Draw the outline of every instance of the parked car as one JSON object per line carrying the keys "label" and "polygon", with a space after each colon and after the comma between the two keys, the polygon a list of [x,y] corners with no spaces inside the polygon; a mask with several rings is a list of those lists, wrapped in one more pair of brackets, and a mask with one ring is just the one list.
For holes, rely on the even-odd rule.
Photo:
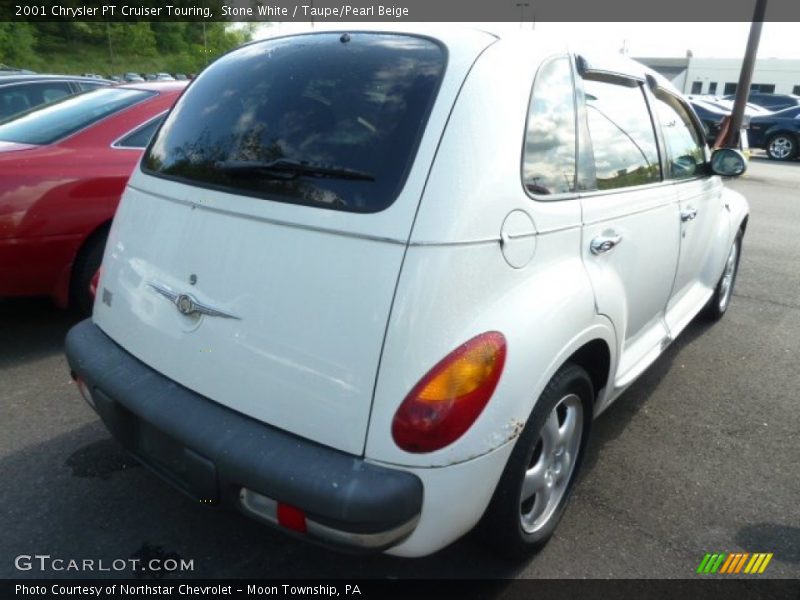
{"label": "parked car", "polygon": [[156,75],[156,80],[165,81],[176,80],[173,76],[168,73],[159,73],[157,74]]}
{"label": "parked car", "polygon": [[[779,94],[752,92],[748,95],[748,102],[755,104],[771,111],[778,111],[783,109],[800,105],[800,96],[792,94]],[[735,94],[723,96],[723,99],[731,101],[735,99]]]}
{"label": "parked car", "polygon": [[[705,132],[707,142],[711,145],[715,144],[719,135],[723,120],[732,113],[732,104],[727,101],[703,99],[697,96],[687,96],[691,107],[702,124]],[[752,116],[771,114],[764,109],[747,104],[745,109],[740,136],[739,148],[748,159],[750,154],[747,131]]]}
{"label": "parked car", "polygon": [[124,81],[134,83],[143,82],[144,78],[138,73],[130,72],[123,76]]}
{"label": "parked car", "polygon": [[186,75],[182,73],[176,73],[174,76],[175,79],[181,81],[185,81],[188,79]]}
{"label": "parked car", "polygon": [[0,63],[0,76],[13,75],[26,75],[35,74],[35,71],[30,70],[21,68],[14,67]]}
{"label": "parked car", "polygon": [[62,307],[70,305],[85,312],[90,310],[92,301],[88,286],[99,265],[109,225],[128,177],[149,139],[184,86],[178,83],[128,84],[104,88],[62,100],[0,125],[0,296],[50,295]]}
{"label": "parked car", "polygon": [[730,114],[730,112],[716,105],[700,99],[691,99],[689,102],[691,107],[694,111],[702,124],[708,143],[713,145],[719,133],[721,124],[724,118]]}
{"label": "parked car", "polygon": [[[750,103],[749,102],[745,104],[745,116],[749,117],[770,115],[772,111],[756,104]],[[729,113],[733,111],[734,102],[732,100],[718,99],[720,100],[713,101],[713,103]]]}
{"label": "parked car", "polygon": [[761,148],[765,150],[768,157],[775,160],[792,160],[798,156],[798,147],[800,143],[800,106],[781,110],[766,116],[752,118],[747,132],[751,147]]}
{"label": "parked car", "polygon": [[430,37],[412,33],[322,32],[259,41],[235,50],[208,66],[181,97],[132,175],[110,233],[92,317],[70,330],[65,349],[78,387],[115,437],[146,464],[203,504],[227,504],[262,522],[332,545],[409,556],[432,554],[478,526],[481,534],[503,552],[520,555],[543,546],[561,517],[586,449],[591,424],[663,351],[698,313],[719,319],[729,307],[749,208],[743,196],[724,187],[719,176],[743,173],[747,163],[736,149],[709,153],[693,111],[668,81],[631,60],[570,53],[533,35],[504,38],[475,30],[450,29]]}
{"label": "parked car", "polygon": [[102,79],[72,76],[50,75],[7,75],[0,78],[0,120],[10,119],[26,111],[41,105],[49,103],[68,96],[110,85],[111,81]]}

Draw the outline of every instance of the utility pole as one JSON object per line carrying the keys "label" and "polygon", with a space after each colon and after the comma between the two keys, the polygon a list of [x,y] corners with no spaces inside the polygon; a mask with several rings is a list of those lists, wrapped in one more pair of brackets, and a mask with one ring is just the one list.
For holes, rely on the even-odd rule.
{"label": "utility pole", "polygon": [[766,10],[767,0],[756,0],[755,10],[738,83],[733,108],[726,135],[720,146],[724,147],[735,148],[739,146],[739,136],[744,116],[744,111],[749,93],[762,28]]}
{"label": "utility pole", "polygon": [[112,39],[111,34],[110,23],[106,20],[106,26],[109,51],[109,55],[111,68],[111,73],[113,74],[115,70],[114,64],[114,60],[112,44]]}

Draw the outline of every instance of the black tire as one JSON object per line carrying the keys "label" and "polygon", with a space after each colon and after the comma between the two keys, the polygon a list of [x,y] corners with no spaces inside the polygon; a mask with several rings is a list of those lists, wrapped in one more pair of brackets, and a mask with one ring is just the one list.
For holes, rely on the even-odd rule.
{"label": "black tire", "polygon": [[92,235],[84,244],[79,252],[73,267],[70,285],[70,308],[79,314],[85,316],[91,314],[94,300],[89,289],[90,283],[92,278],[100,267],[108,235],[108,228],[103,228]]}
{"label": "black tire", "polygon": [[[478,535],[495,550],[513,559],[518,559],[526,557],[542,548],[551,537],[567,506],[575,480],[580,468],[585,450],[591,423],[594,394],[591,379],[584,369],[572,363],[566,363],[552,378],[539,398],[531,415],[513,450],[489,505],[477,528]],[[551,513],[535,531],[527,532],[523,524],[526,503],[522,501],[523,483],[527,471],[537,461],[536,452],[544,453],[542,432],[547,420],[557,405],[571,395],[578,395],[583,412],[580,441],[571,471],[567,475],[563,493]]]}
{"label": "black tire", "polygon": [[[739,265],[741,253],[743,233],[740,229],[731,247],[726,262],[726,266],[715,288],[714,293],[704,308],[703,312],[706,319],[712,321],[716,321],[722,318],[730,305],[730,301],[732,297]],[[726,286],[725,281],[728,270],[728,261],[735,248],[735,257],[732,266],[733,270],[729,284]]]}
{"label": "black tire", "polygon": [[794,159],[798,153],[798,142],[797,137],[789,133],[778,133],[769,138],[765,146],[765,150],[768,157],[773,160],[786,161]]}

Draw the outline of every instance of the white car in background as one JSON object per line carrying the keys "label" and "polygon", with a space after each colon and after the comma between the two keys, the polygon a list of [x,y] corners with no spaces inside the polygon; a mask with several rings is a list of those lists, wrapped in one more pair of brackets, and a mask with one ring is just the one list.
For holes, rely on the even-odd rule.
{"label": "white car in background", "polygon": [[693,111],[668,82],[639,64],[618,57],[610,60],[544,42],[536,33],[503,38],[478,30],[448,29],[435,33],[323,32],[262,40],[231,52],[205,69],[179,99],[129,182],[109,236],[92,319],[76,325],[67,336],[67,356],[79,388],[116,438],[139,459],[199,502],[233,506],[256,519],[335,546],[417,557],[435,552],[479,525],[485,538],[510,555],[531,552],[547,542],[564,510],[586,447],[591,422],[647,368],[699,312],[719,319],[729,306],[749,210],[744,197],[725,188],[720,177],[743,173],[745,162],[736,150],[709,152]]}

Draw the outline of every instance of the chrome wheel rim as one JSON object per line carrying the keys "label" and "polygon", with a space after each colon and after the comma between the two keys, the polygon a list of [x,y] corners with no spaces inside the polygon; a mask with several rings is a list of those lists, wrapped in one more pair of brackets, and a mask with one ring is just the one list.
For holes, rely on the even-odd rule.
{"label": "chrome wheel rim", "polygon": [[724,272],[720,284],[720,291],[719,308],[722,313],[727,307],[731,296],[736,269],[737,256],[738,252],[738,244],[734,243],[727,259]]}
{"label": "chrome wheel rim", "polygon": [[786,137],[781,136],[774,139],[770,142],[769,151],[772,156],[779,159],[784,159],[789,157],[793,150],[793,141]]}
{"label": "chrome wheel rim", "polygon": [[556,511],[565,494],[575,466],[583,432],[583,422],[584,416],[583,405],[578,395],[570,394],[561,399],[549,414],[534,448],[533,454],[524,475],[520,500],[520,510],[521,526],[526,533],[533,534],[543,529]]}

